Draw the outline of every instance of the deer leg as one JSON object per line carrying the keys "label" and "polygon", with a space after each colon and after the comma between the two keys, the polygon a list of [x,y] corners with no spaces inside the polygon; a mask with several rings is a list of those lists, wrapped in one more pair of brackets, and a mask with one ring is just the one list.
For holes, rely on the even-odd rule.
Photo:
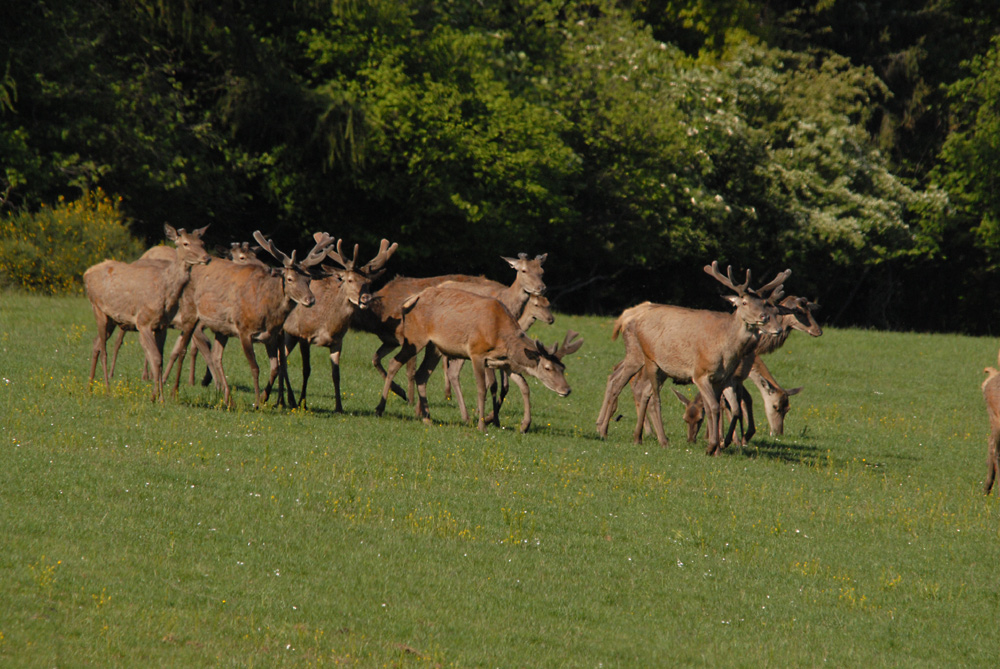
{"label": "deer leg", "polygon": [[429,411],[426,388],[428,379],[431,373],[441,359],[441,355],[437,348],[434,344],[429,342],[426,346],[423,360],[421,364],[414,374],[413,381],[415,384],[418,397],[416,404],[416,413],[417,417],[422,418],[424,422],[429,424],[431,420],[429,415]]}
{"label": "deer leg", "polygon": [[518,387],[521,392],[523,401],[524,409],[520,430],[523,434],[527,432],[531,424],[532,420],[530,408],[530,392],[529,387],[525,379],[519,374],[511,372],[509,376]]}
{"label": "deer leg", "polygon": [[473,368],[473,375],[477,389],[477,394],[478,430],[485,432],[486,427],[485,416],[486,374],[486,370],[485,359],[481,356],[473,356],[471,360]]}
{"label": "deer leg", "polygon": [[153,390],[152,401],[156,401],[158,397],[162,403],[163,399],[162,386],[162,356],[157,346],[157,337],[153,330],[145,326],[138,329],[141,344],[146,356],[153,379]]}
{"label": "deer leg", "polygon": [[[342,340],[337,342],[330,347],[331,376],[333,382],[335,394],[335,413],[343,413],[341,386],[341,380],[340,359],[342,351]],[[303,386],[303,393],[306,391]]]}
{"label": "deer leg", "polygon": [[629,359],[634,356],[628,356],[622,362],[617,365],[609,376],[601,409],[597,421],[597,430],[600,438],[606,438],[610,420],[617,407],[617,400],[623,388],[641,368],[643,364],[642,360]]}
{"label": "deer leg", "polygon": [[[485,418],[487,425],[491,423],[500,428],[499,411],[502,405],[502,397],[498,398],[497,386],[498,386],[496,370],[487,367],[485,370],[485,382],[489,390],[491,398],[492,410],[491,414]],[[501,378],[504,378],[505,373],[501,370]]]}
{"label": "deer leg", "polygon": [[701,394],[705,412],[706,434],[707,441],[706,454],[715,456],[719,453],[721,444],[720,409],[719,395],[709,380],[705,376],[693,380]]}
{"label": "deer leg", "polygon": [[[206,370],[200,382],[203,387],[207,387],[214,379],[216,388],[222,390],[225,379],[220,380],[215,376],[216,372],[213,369],[213,363],[210,357],[210,353],[212,346],[205,347],[210,352],[207,355],[205,351],[201,351],[202,356],[206,362]],[[199,340],[206,342],[208,341],[206,337],[202,336]],[[216,366],[217,369],[221,369],[221,366]],[[192,365],[194,360],[192,357]],[[219,337],[216,334],[216,339]],[[197,338],[195,342],[199,341]]]}
{"label": "deer leg", "polygon": [[[191,349],[189,357],[190,369],[189,373],[188,384],[192,386],[196,385],[196,361],[199,350],[197,346]],[[207,366],[205,377],[210,380],[211,377],[211,370]],[[203,378],[202,385],[207,387],[207,382]]]}
{"label": "deer leg", "polygon": [[[115,373],[118,354],[123,342],[124,338],[126,332],[124,328],[120,328],[114,346],[112,360],[110,371],[110,376],[113,377]],[[144,375],[143,380],[147,379]]]}
{"label": "deer leg", "polygon": [[412,358],[405,363],[407,368],[408,388],[408,394],[409,400],[412,404],[415,396],[414,393],[416,366],[416,360]]}
{"label": "deer leg", "polygon": [[450,387],[454,392],[454,397],[459,408],[462,421],[468,423],[470,418],[460,383],[460,373],[465,361],[460,358],[446,358],[445,367],[445,377],[450,383]]}
{"label": "deer leg", "polygon": [[670,446],[669,441],[665,434],[663,423],[660,396],[662,385],[666,378],[654,364],[648,363],[644,367],[643,373],[645,377],[644,381],[649,387],[649,395],[646,401],[646,419],[644,423],[647,430],[651,426],[662,449]]}
{"label": "deer leg", "polygon": [[[388,371],[382,370],[379,357],[377,361],[373,359],[377,368],[384,372],[385,381],[379,404],[376,407],[375,414],[380,417],[383,413],[389,392],[393,390],[394,383],[393,379],[396,374],[404,365],[409,360],[416,355],[417,351],[416,347],[406,341],[402,346],[400,351],[389,364]],[[405,399],[406,395],[404,393],[399,395]]]}
{"label": "deer leg", "polygon": [[[387,354],[399,346],[398,342],[384,342],[377,350],[373,356],[372,362],[380,374],[383,379],[390,378],[386,370],[382,366],[381,361]],[[403,399],[408,401],[407,393],[395,382],[391,382],[390,388],[392,392]]]}
{"label": "deer leg", "polygon": [[741,398],[740,410],[746,421],[746,432],[743,434],[742,445],[747,446],[754,435],[756,431],[755,422],[753,414],[753,400],[751,396],[744,386],[740,383],[738,389],[738,393]]}
{"label": "deer leg", "polygon": [[996,429],[992,429],[989,440],[988,459],[988,472],[986,480],[984,484],[984,494],[989,495],[993,486],[1000,466],[1000,428]]}
{"label": "deer leg", "polygon": [[255,408],[261,408],[261,399],[259,383],[259,367],[255,355],[253,347],[253,342],[249,334],[240,333],[239,337],[242,348],[250,368],[251,375],[253,382],[255,400],[254,405]]}
{"label": "deer leg", "polygon": [[[457,365],[459,373],[464,362],[462,359],[453,359],[446,356],[445,359],[445,367],[446,373],[444,376],[444,398],[448,400],[452,399],[452,389],[453,385],[452,372],[452,367],[453,363]],[[464,416],[463,420],[468,420]]]}

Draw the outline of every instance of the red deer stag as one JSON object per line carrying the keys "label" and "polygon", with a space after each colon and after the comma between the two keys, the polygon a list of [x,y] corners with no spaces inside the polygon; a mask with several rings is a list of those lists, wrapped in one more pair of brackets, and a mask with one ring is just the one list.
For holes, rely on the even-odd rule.
{"label": "red deer stag", "polygon": [[376,410],[378,416],[383,413],[393,377],[405,363],[424,348],[425,355],[416,375],[418,393],[417,416],[429,422],[426,392],[427,379],[442,355],[471,360],[477,388],[478,429],[485,430],[486,368],[507,370],[521,391],[524,401],[524,414],[520,427],[522,433],[529,429],[531,421],[529,388],[522,374],[534,375],[548,388],[563,397],[569,395],[570,388],[565,378],[562,358],[579,349],[583,342],[572,332],[568,333],[561,348],[557,346],[550,349],[527,337],[504,305],[496,299],[468,292],[450,284],[432,287],[410,297],[403,305],[398,334],[401,350],[390,363],[380,402]]}
{"label": "red deer stag", "polygon": [[[251,265],[240,265],[220,258],[192,273],[191,287],[184,294],[181,303],[182,330],[171,354],[168,371],[183,358],[188,342],[192,336],[205,343],[201,329],[206,327],[216,333],[211,356],[207,360],[213,375],[222,385],[225,403],[231,406],[231,389],[225,377],[222,361],[223,350],[229,337],[238,337],[250,367],[254,388],[255,407],[267,402],[272,386],[284,363],[282,332],[284,321],[295,305],[312,306],[316,300],[310,290],[310,277],[306,270],[321,263],[334,239],[325,234],[301,263],[295,262],[295,251],[289,258],[257,230],[254,237],[262,247],[283,264],[280,270]],[[254,341],[265,345],[270,364],[269,380],[262,396],[259,383],[259,369],[253,350]],[[179,368],[173,389],[176,393],[181,372]]]}
{"label": "red deer stag", "polygon": [[[390,281],[374,294],[368,309],[356,312],[352,327],[374,334],[383,342],[373,356],[372,362],[384,380],[387,374],[382,364],[382,359],[401,344],[396,338],[396,331],[401,321],[402,305],[408,298],[429,287],[451,281],[489,286],[488,294],[502,302],[512,313],[519,314],[530,295],[542,295],[545,290],[542,265],[547,257],[546,253],[531,259],[524,253],[520,253],[517,259],[502,257],[516,272],[515,280],[508,286],[480,277],[456,274],[422,278],[398,277]],[[391,386],[393,392],[406,399],[407,394],[402,388],[393,382]]]}
{"label": "red deer stag", "polygon": [[[752,398],[743,386],[743,380],[748,377],[757,385],[763,401],[771,435],[783,434],[784,417],[790,409],[789,398],[803,389],[799,388],[787,391],[782,388],[770,373],[760,355],[772,352],[783,345],[792,330],[797,329],[813,336],[820,336],[823,331],[811,313],[819,307],[803,297],[787,296],[779,301],[781,333],[776,335],[762,333],[753,354],[741,362],[734,373],[731,387],[725,390],[725,409],[730,418],[725,445],[731,440],[737,420],[741,428],[741,444],[746,445],[755,433]],[[699,392],[690,400],[674,391],[685,407],[684,419],[688,427],[688,441],[692,443],[696,440],[703,415],[703,406]],[[639,398],[642,394],[642,383],[647,374],[637,374],[632,381],[633,394],[638,409]],[[654,376],[660,385],[666,377],[661,373]],[[768,300],[773,302],[781,296],[775,291]],[[650,397],[658,402],[659,393],[658,387]],[[645,428],[650,429],[649,415],[647,411]]]}
{"label": "red deer stag", "polygon": [[[983,370],[987,376],[981,387],[990,422],[990,433],[988,443],[988,472],[984,487],[984,494],[990,494],[1000,466],[1000,371],[992,367],[987,367]],[[1000,354],[997,361],[1000,362]]]}
{"label": "red deer stag", "polygon": [[83,282],[95,315],[97,331],[93,346],[90,371],[90,382],[94,377],[98,358],[102,359],[106,387],[110,387],[107,352],[107,341],[116,326],[137,330],[153,379],[154,389],[152,398],[162,400],[162,335],[177,310],[180,297],[191,276],[192,266],[207,263],[211,257],[206,252],[202,238],[207,226],[188,233],[183,229],[177,230],[165,224],[166,237],[176,244],[176,250],[171,261],[125,263],[112,260],[106,260],[91,267],[84,273]]}
{"label": "red deer stag", "polygon": [[[363,267],[358,261],[358,246],[355,245],[353,257],[349,259],[343,255],[341,248],[342,240],[338,240],[336,250],[329,249],[326,255],[341,266],[326,277],[312,280],[311,289],[316,299],[315,305],[309,309],[294,308],[284,323],[284,341],[286,358],[298,344],[301,353],[303,377],[299,403],[305,405],[310,368],[310,344],[329,348],[335,395],[335,412],[343,412],[340,383],[340,358],[343,340],[355,311],[367,309],[371,298],[371,282],[383,273],[387,262],[399,246],[383,238],[378,254]],[[295,402],[289,385],[289,403]],[[279,379],[279,396],[282,383]]]}
{"label": "red deer stag", "polygon": [[750,271],[743,284],[736,285],[729,267],[728,277],[721,274],[716,261],[703,270],[736,294],[724,296],[737,309],[728,313],[646,303],[625,311],[615,323],[613,339],[622,333],[626,352],[625,358],[610,375],[597,424],[598,435],[605,437],[621,391],[633,376],[643,370],[645,387],[640,398],[635,436],[640,439],[646,411],[651,409],[653,426],[662,447],[669,444],[664,433],[658,400],[650,402],[654,389],[658,390],[655,375],[660,374],[681,383],[693,382],[704,397],[708,422],[708,454],[717,455],[721,448],[719,398],[740,361],[755,348],[761,331],[776,334],[780,332],[778,308],[767,302],[777,292],[792,271],[780,272],[773,280],[755,291],[749,288]]}

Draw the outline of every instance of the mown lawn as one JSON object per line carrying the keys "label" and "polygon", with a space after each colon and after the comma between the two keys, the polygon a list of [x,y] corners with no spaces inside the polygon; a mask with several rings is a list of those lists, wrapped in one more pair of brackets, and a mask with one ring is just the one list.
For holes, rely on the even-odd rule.
{"label": "mown lawn", "polygon": [[[442,395],[440,369],[431,379],[432,426],[414,420],[411,407],[394,397],[382,419],[373,414],[381,384],[369,361],[376,342],[366,335],[350,335],[343,356],[344,415],[333,414],[333,387],[323,351],[314,349],[309,410],[252,409],[246,364],[236,344],[225,355],[237,407],[225,410],[215,389],[182,385],[179,399],[151,404],[136,335],[127,341],[111,390],[86,383],[94,320],[85,299],[0,294],[0,538],[0,666],[581,666],[995,666],[1000,654],[992,633],[1000,607],[1000,501],[982,495],[988,422],[979,390],[983,367],[997,363],[995,339],[829,329],[818,340],[796,333],[767,363],[786,387],[803,385],[780,439],[758,433],[753,445],[712,458],[685,442],[680,406],[669,391],[662,396],[671,448],[630,443],[635,414],[626,396],[605,442],[593,430],[608,372],[621,356],[621,343],[610,341],[611,318],[557,316],[554,326],[536,325],[532,333],[550,344],[572,327],[587,339],[582,351],[567,359],[573,394],[562,400],[531,380],[535,423],[527,435],[516,433],[521,402],[515,390],[504,409],[505,429],[479,434]],[[300,379],[297,353],[290,374]],[[466,394],[475,396],[466,370]]]}

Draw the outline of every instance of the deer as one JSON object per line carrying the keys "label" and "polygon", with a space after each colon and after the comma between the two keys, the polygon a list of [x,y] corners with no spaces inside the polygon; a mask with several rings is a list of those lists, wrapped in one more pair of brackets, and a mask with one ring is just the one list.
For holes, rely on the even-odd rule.
{"label": "deer", "polygon": [[[227,255],[229,259],[238,264],[256,264],[262,267],[267,266],[257,258],[254,249],[259,247],[251,248],[248,242],[239,243],[234,241],[227,251],[222,247],[217,247],[217,252]],[[156,245],[146,250],[137,261],[153,261],[168,262],[174,259],[176,252],[173,247],[165,245]],[[123,342],[127,330],[120,328],[113,350],[110,376],[114,377],[118,354]],[[191,366],[189,383],[194,386],[195,380],[195,360],[199,350],[197,346],[191,349]],[[166,333],[164,329],[158,336],[157,344],[162,356]],[[142,379],[148,381],[151,377],[148,364],[144,364]],[[202,385],[207,385],[211,379],[211,373],[208,369]]]}
{"label": "deer", "polygon": [[[524,402],[524,413],[520,426],[520,432],[527,432],[531,424],[530,393],[523,375],[528,374],[537,378],[548,388],[562,397],[568,396],[572,390],[566,380],[563,358],[579,349],[584,342],[573,331],[568,332],[562,344],[548,348],[527,336],[506,307],[497,299],[469,292],[461,288],[462,284],[451,282],[430,287],[407,299],[401,306],[401,318],[396,332],[401,350],[390,362],[376,415],[382,416],[391,387],[392,378],[405,363],[424,349],[425,355],[415,377],[418,395],[416,416],[430,423],[426,392],[427,379],[443,355],[471,360],[477,387],[478,430],[486,430],[485,412],[486,368],[506,370],[521,391]],[[498,415],[494,408],[494,421]]]}
{"label": "deer", "polygon": [[[356,311],[351,327],[377,335],[382,343],[372,357],[372,363],[384,381],[388,373],[381,363],[384,357],[401,345],[395,335],[401,320],[402,304],[410,297],[429,287],[449,281],[467,283],[477,283],[489,287],[489,295],[502,301],[512,313],[520,314],[527,299],[532,295],[542,295],[545,291],[542,266],[548,254],[537,255],[533,260],[525,253],[519,253],[518,258],[500,257],[516,271],[515,279],[509,286],[480,277],[457,274],[421,278],[405,277],[396,277],[376,292],[367,309]],[[391,385],[392,392],[404,399],[408,397],[406,391],[393,381]],[[413,388],[411,383],[410,394],[412,398]]]}
{"label": "deer", "polygon": [[[182,360],[189,341],[193,336],[200,347],[206,341],[201,329],[206,327],[216,333],[211,355],[205,359],[224,392],[224,404],[232,406],[231,388],[226,380],[222,364],[222,354],[229,337],[237,336],[250,367],[254,390],[254,407],[260,407],[266,403],[275,379],[283,370],[284,362],[282,328],[286,318],[296,304],[310,308],[315,302],[310,286],[308,270],[325,260],[327,249],[335,240],[325,233],[301,263],[296,262],[294,250],[290,257],[280,251],[270,239],[255,231],[253,235],[261,247],[283,264],[281,269],[264,268],[254,265],[240,265],[220,258],[192,273],[191,286],[184,293],[180,307],[181,333],[171,353],[168,374],[175,363]],[[259,369],[252,346],[255,341],[265,345],[270,364],[270,377],[262,394],[259,382]],[[175,395],[179,383],[181,361],[174,385]]]}
{"label": "deer", "polygon": [[666,447],[669,443],[664,433],[658,400],[649,402],[658,387],[656,376],[660,374],[679,383],[694,383],[701,393],[706,406],[708,447],[705,453],[715,456],[721,451],[720,397],[740,361],[754,349],[762,332],[777,335],[782,331],[777,319],[782,310],[773,305],[791,271],[786,270],[757,290],[750,289],[751,275],[748,269],[745,283],[736,285],[730,266],[725,277],[719,270],[717,260],[703,270],[736,294],[722,296],[736,308],[729,313],[656,304],[647,302],[627,310],[617,319],[613,329],[612,338],[623,335],[626,357],[609,376],[597,424],[598,436],[605,438],[621,389],[642,370],[644,386],[640,398],[635,437],[639,442],[647,409],[652,411],[652,422],[661,446]]}
{"label": "deer", "polygon": [[[1000,370],[992,367],[986,367],[983,372],[988,376],[982,383],[981,388],[990,421],[990,434],[988,440],[988,471],[984,486],[984,495],[990,494],[1000,466]],[[1000,363],[1000,354],[998,354],[998,363]]]}
{"label": "deer", "polygon": [[[801,393],[802,387],[789,390],[784,390],[773,377],[760,356],[774,351],[784,343],[792,330],[797,329],[815,337],[822,335],[822,329],[812,314],[819,307],[805,298],[794,296],[786,296],[777,303],[782,311],[779,317],[783,332],[776,335],[762,333],[752,354],[742,361],[734,373],[731,388],[724,390],[725,408],[731,419],[724,447],[732,438],[737,420],[741,429],[741,445],[747,445],[756,431],[752,408],[754,402],[742,384],[745,379],[750,378],[758,388],[762,398],[771,436],[783,434],[785,416],[790,408],[789,397]],[[685,407],[684,418],[688,428],[688,441],[694,444],[703,419],[703,406],[699,392],[691,401],[674,389],[675,394]],[[641,392],[642,374],[632,378],[633,393],[637,406]],[[660,385],[666,377],[657,374],[656,379]],[[660,392],[658,388],[651,397],[658,398]],[[645,427],[650,428],[648,412]]]}
{"label": "deer", "polygon": [[138,331],[146,361],[151,371],[154,388],[152,399],[163,401],[162,352],[162,334],[176,313],[181,294],[190,279],[193,266],[207,264],[210,259],[202,238],[208,226],[187,233],[183,228],[178,230],[168,224],[164,226],[166,237],[174,243],[176,248],[170,261],[140,262],[127,263],[114,260],[106,260],[89,268],[83,274],[83,282],[95,316],[97,331],[92,351],[89,381],[93,382],[98,358],[102,361],[106,389],[110,387],[107,350],[107,341],[116,326]]}
{"label": "deer", "polygon": [[[551,325],[554,321],[554,316],[551,310],[550,302],[545,296],[532,294],[525,303],[521,314],[517,321],[522,330],[526,332],[536,320],[540,320]],[[459,381],[459,376],[465,360],[461,358],[452,358],[444,357],[445,379],[445,398],[450,399],[454,388],[456,401],[460,409],[462,420],[466,422],[470,419]],[[509,378],[507,374],[501,372],[499,398],[494,397],[493,401],[498,410],[502,405],[509,389]],[[488,416],[485,422],[490,423],[492,418]],[[496,386],[487,381],[492,390]],[[488,370],[486,374],[493,375],[493,370]]]}
{"label": "deer", "polygon": [[[341,267],[325,277],[313,280],[310,286],[317,303],[309,309],[294,308],[284,322],[284,344],[286,360],[297,344],[301,354],[303,375],[299,404],[305,406],[308,380],[311,372],[310,357],[310,345],[327,347],[330,352],[331,372],[335,390],[335,412],[343,413],[340,382],[340,358],[343,340],[355,312],[367,309],[372,297],[370,284],[385,271],[385,266],[399,245],[382,238],[379,250],[375,257],[364,265],[358,262],[359,247],[355,244],[353,257],[349,258],[342,251],[342,240],[337,241],[336,250],[329,248],[326,255]],[[289,385],[290,403],[295,403]],[[279,396],[283,382],[279,379]]]}

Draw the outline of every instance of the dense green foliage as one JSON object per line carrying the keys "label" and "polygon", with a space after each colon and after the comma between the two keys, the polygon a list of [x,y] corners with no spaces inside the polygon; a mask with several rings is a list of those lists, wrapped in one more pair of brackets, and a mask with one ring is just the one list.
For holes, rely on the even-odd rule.
{"label": "dense green foliage", "polygon": [[[515,391],[500,416],[507,429],[478,433],[442,395],[440,369],[430,378],[431,426],[414,419],[412,407],[394,398],[381,419],[372,414],[381,385],[369,360],[378,340],[352,332],[342,354],[345,415],[334,414],[333,383],[314,353],[309,411],[251,410],[248,367],[238,346],[228,346],[225,366],[236,386],[234,410],[222,409],[215,389],[182,385],[179,400],[151,404],[137,338],[127,339],[111,389],[86,383],[94,320],[83,297],[45,297],[0,292],[0,440],[4,457],[0,478],[4,539],[0,565],[0,666],[323,666],[560,667],[749,666],[997,666],[1000,651],[991,634],[1000,588],[996,572],[1000,496],[983,497],[988,421],[979,390],[983,366],[995,364],[997,343],[988,338],[827,328],[816,340],[796,332],[767,362],[785,386],[806,386],[792,401],[784,438],[758,433],[751,447],[710,458],[684,441],[680,404],[664,388],[664,415],[671,448],[631,444],[633,408],[626,398],[606,441],[597,440],[594,425],[608,371],[622,356],[621,342],[610,341],[611,318],[557,316],[554,326],[536,325],[531,333],[550,343],[572,326],[587,342],[566,361],[573,393],[563,400],[529,378],[535,421],[531,433],[516,434],[520,397]],[[297,383],[299,355],[292,356],[290,374]]]}
{"label": "dense green foliage", "polygon": [[321,228],[373,249],[382,236],[402,244],[393,269],[410,274],[460,271],[498,275],[499,255],[549,252],[548,281],[557,306],[570,311],[614,311],[644,298],[702,306],[688,278],[711,258],[762,274],[791,266],[798,290],[823,303],[836,323],[985,332],[1000,313],[994,293],[1000,242],[992,165],[1000,154],[991,102],[1000,14],[993,0],[908,0],[896,3],[770,0],[656,0],[568,2],[517,0],[501,3],[342,0],[278,3],[105,0],[90,2],[11,0],[9,14],[19,18],[0,25],[0,205],[5,215],[29,211],[96,186],[123,198],[123,209],[147,243],[160,241],[163,222],[191,228],[211,222],[215,243],[244,240],[258,227],[290,247]]}

